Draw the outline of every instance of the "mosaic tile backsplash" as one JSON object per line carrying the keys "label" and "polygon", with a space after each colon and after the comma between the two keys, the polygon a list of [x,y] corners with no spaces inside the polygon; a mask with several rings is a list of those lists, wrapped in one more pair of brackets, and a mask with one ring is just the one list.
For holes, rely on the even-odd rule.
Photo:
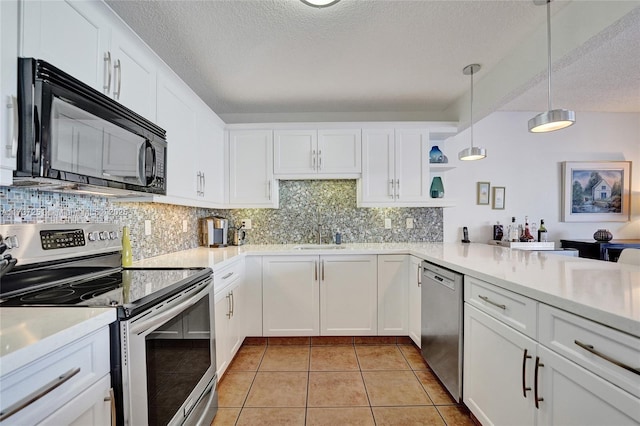
{"label": "mosaic tile backsplash", "polygon": [[[23,223],[42,223],[107,222],[130,227],[134,260],[165,254],[198,246],[198,219],[207,216],[221,216],[229,219],[230,227],[238,227],[243,219],[251,219],[253,229],[247,231],[247,244],[316,243],[319,223],[323,243],[331,243],[336,232],[341,232],[343,242],[398,242],[443,241],[442,208],[356,208],[356,180],[303,180],[303,181],[280,181],[280,209],[247,209],[215,210],[154,203],[119,203],[103,197],[65,193],[44,192],[0,186],[0,224]],[[145,219],[152,222],[152,235],[146,236],[144,232]],[[414,229],[405,229],[406,218],[414,218]],[[391,219],[392,229],[384,229],[384,218]],[[182,221],[187,220],[187,233],[183,232]]]}

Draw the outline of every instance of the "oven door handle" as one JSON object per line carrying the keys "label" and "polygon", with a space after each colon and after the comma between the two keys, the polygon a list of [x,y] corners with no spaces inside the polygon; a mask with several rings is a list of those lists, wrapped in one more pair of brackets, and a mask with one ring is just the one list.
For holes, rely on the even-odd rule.
{"label": "oven door handle", "polygon": [[187,300],[173,307],[154,315],[147,319],[142,319],[138,322],[133,322],[131,325],[130,332],[139,335],[147,331],[150,331],[161,325],[168,320],[174,317],[178,313],[194,305],[205,295],[209,293],[212,287],[212,281],[209,277],[207,285],[195,293],[189,296]]}

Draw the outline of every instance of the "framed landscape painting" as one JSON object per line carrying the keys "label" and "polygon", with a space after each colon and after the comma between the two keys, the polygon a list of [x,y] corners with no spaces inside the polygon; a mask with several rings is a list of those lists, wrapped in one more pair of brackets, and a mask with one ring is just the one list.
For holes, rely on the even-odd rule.
{"label": "framed landscape painting", "polygon": [[627,161],[606,161],[602,162],[563,162],[563,203],[563,222],[620,222],[629,221],[630,207],[630,184],[631,162]]}

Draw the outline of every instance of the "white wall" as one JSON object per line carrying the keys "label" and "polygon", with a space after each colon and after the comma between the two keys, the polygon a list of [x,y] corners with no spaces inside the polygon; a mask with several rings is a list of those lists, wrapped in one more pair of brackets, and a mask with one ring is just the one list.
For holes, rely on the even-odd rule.
{"label": "white wall", "polygon": [[[479,161],[463,162],[457,160],[457,152],[470,145],[469,129],[445,142],[444,150],[450,161],[457,163],[457,168],[448,172],[443,180],[446,196],[457,199],[456,207],[444,209],[444,241],[451,242],[461,240],[462,226],[468,226],[471,240],[475,242],[485,242],[491,238],[492,226],[497,221],[506,225],[514,215],[520,224],[526,214],[530,221],[539,222],[542,217],[549,232],[549,239],[555,241],[558,248],[560,238],[591,239],[595,231],[600,228],[610,229],[616,239],[640,239],[640,113],[594,113],[576,112],[576,124],[567,129],[545,134],[530,134],[527,129],[527,121],[537,113],[507,112],[495,112],[474,125],[474,145],[486,148],[488,152],[487,158]],[[632,161],[631,186],[631,222],[582,223],[561,222],[562,186],[561,165],[562,161],[591,161],[596,160]],[[506,186],[505,210],[492,210],[491,205],[476,205],[476,185],[477,181],[488,181],[493,186]]]}

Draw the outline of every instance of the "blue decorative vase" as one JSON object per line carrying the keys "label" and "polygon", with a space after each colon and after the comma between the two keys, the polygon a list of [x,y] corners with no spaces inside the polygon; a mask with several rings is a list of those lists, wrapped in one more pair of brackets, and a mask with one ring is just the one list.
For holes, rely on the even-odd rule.
{"label": "blue decorative vase", "polygon": [[430,194],[431,198],[443,198],[444,196],[444,189],[442,181],[440,177],[438,176],[437,176],[432,179],[432,182],[430,188]]}
{"label": "blue decorative vase", "polygon": [[439,150],[438,146],[433,146],[430,151],[429,156],[429,162],[432,163],[443,163],[444,161],[444,157],[443,153]]}

